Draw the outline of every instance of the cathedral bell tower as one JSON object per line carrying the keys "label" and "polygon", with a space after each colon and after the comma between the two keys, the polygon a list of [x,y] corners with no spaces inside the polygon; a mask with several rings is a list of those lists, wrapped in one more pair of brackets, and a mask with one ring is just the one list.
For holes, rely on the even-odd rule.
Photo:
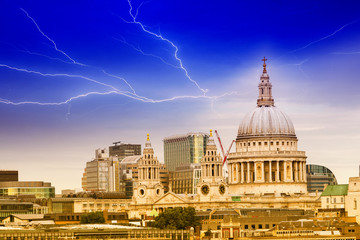
{"label": "cathedral bell tower", "polygon": [[217,152],[217,148],[212,134],[212,130],[210,130],[210,136],[207,143],[206,148],[206,152],[201,161],[201,177],[199,182],[197,186],[197,193],[200,201],[223,201],[227,199],[228,191],[228,187],[225,181],[223,174],[223,164],[222,157]]}
{"label": "cathedral bell tower", "polygon": [[267,107],[270,106],[274,106],[274,100],[272,96],[272,85],[270,81],[269,75],[268,75],[266,67],[266,63],[267,59],[264,57],[265,58],[261,60],[264,62],[263,67],[263,71],[262,75],[260,79],[260,82],[258,86],[259,90],[259,96],[257,100],[257,106],[259,107],[263,106]]}
{"label": "cathedral bell tower", "polygon": [[160,164],[156,156],[154,156],[154,151],[151,145],[150,139],[149,138],[149,134],[147,134],[147,140],[146,140],[142,158],[138,161],[138,179],[137,184],[134,188],[134,193],[133,197],[135,201],[139,204],[144,204],[153,203],[155,199],[161,197],[164,193],[164,188],[161,183],[160,178]]}

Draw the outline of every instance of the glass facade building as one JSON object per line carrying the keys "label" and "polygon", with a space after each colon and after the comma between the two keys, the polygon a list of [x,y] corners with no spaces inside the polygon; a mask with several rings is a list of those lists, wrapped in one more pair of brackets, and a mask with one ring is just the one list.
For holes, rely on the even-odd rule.
{"label": "glass facade building", "polygon": [[195,163],[200,163],[203,156],[204,156],[207,142],[210,135],[203,133],[187,133],[189,134],[171,136],[164,139],[164,160],[167,167],[169,171],[175,171],[176,167],[181,165]]}
{"label": "glass facade building", "polygon": [[177,194],[185,194],[183,193],[192,194],[197,194],[197,189],[196,187],[200,179],[201,175],[201,164],[199,163],[192,163],[194,164],[189,164],[178,166],[175,171],[170,172],[170,184],[172,188],[172,192],[176,193]]}
{"label": "glass facade building", "polygon": [[307,186],[308,192],[314,192],[318,191],[319,192],[323,192],[326,185],[337,185],[337,180],[335,176],[329,168],[320,165],[308,164],[306,166],[307,182]]}
{"label": "glass facade building", "polygon": [[50,198],[55,197],[55,188],[51,186],[51,183],[33,181],[17,182],[13,181],[15,182],[0,182],[0,197],[9,196],[29,195],[33,195],[37,198]]}

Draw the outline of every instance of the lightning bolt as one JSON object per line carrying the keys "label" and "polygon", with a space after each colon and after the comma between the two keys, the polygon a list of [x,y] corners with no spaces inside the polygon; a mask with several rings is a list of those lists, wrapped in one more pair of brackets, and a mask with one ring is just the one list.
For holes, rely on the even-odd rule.
{"label": "lightning bolt", "polygon": [[187,70],[184,66],[182,60],[178,57],[178,53],[179,49],[178,48],[173,42],[159,34],[157,34],[149,30],[139,21],[137,21],[137,19],[139,8],[143,5],[141,4],[137,9],[135,15],[133,13],[133,7],[131,3],[131,0],[127,0],[129,5],[129,15],[131,16],[132,20],[133,21],[127,21],[123,19],[125,23],[130,23],[138,25],[145,32],[169,44],[174,48],[174,58],[178,61],[179,65],[179,66],[184,72],[188,80],[195,84],[198,89],[199,89],[205,96],[209,89],[205,89],[201,88],[197,82],[191,78]]}
{"label": "lightning bolt", "polygon": [[[71,97],[69,99],[59,102],[45,102],[27,101],[15,102],[5,99],[0,98],[0,102],[5,104],[18,105],[32,104],[46,106],[57,106],[67,104],[72,101],[77,99],[86,97],[92,95],[104,95],[115,94],[125,96],[135,100],[141,101],[147,103],[160,103],[182,99],[206,99],[215,100],[227,96],[237,94],[237,92],[233,92],[225,93],[221,95],[217,96],[212,96],[200,95],[196,96],[188,95],[176,96],[168,98],[160,99],[153,99],[138,95],[132,87],[133,92],[126,91],[122,91],[117,88],[113,86],[82,75],[75,75],[59,73],[44,73],[27,69],[19,68],[11,66],[4,64],[0,64],[0,67],[2,67],[17,71],[26,73],[35,74],[46,77],[59,77],[80,78],[103,86],[108,87],[112,89],[111,91],[103,92],[90,92]],[[104,72],[106,74],[113,77],[118,78],[117,76],[109,74]],[[128,87],[131,87],[130,83]],[[122,80],[126,81],[125,79]]]}
{"label": "lightning bolt", "polygon": [[40,28],[36,21],[29,15],[27,11],[26,11],[22,8],[20,8],[26,15],[34,24],[40,33],[53,44],[54,49],[63,55],[73,63],[82,66],[84,66],[84,64],[77,62],[73,59],[67,54],[63,51],[59,49],[58,49],[57,45],[53,39],[52,39],[43,32]]}
{"label": "lightning bolt", "polygon": [[114,37],[114,39],[127,45],[131,47],[131,48],[145,56],[148,56],[156,58],[163,62],[163,63],[168,65],[174,68],[180,69],[180,67],[178,66],[176,66],[166,61],[162,58],[159,56],[153,54],[145,53],[142,49],[141,50],[139,46],[137,47],[129,43],[124,39],[126,38],[120,37],[123,39],[119,39]]}
{"label": "lightning bolt", "polygon": [[332,33],[326,36],[312,42],[311,42],[304,46],[298,49],[294,50],[288,53],[292,53],[305,49],[310,46],[314,44],[327,39],[333,36],[337,33],[339,32],[348,26],[353,24],[357,22],[359,20],[354,20],[356,21],[353,21],[344,25],[338,29],[336,30]]}
{"label": "lightning bolt", "polygon": [[[161,35],[152,32],[146,29],[146,27],[140,22],[136,20],[139,10],[143,3],[137,8],[135,16],[132,13],[132,6],[130,1],[128,0],[130,8],[129,12],[131,17],[133,18],[133,22],[128,22],[141,26],[142,30],[170,44],[175,49],[174,56],[180,66],[176,66],[167,62],[161,57],[143,52],[138,46],[138,48],[126,42],[125,39],[119,40],[131,47],[135,50],[146,56],[154,57],[159,59],[164,63],[178,69],[181,68],[185,73],[188,79],[195,84],[202,93],[201,95],[188,95],[176,96],[168,98],[158,99],[153,99],[143,96],[138,95],[135,90],[126,79],[109,73],[103,69],[96,67],[95,68],[99,69],[107,76],[121,80],[131,89],[131,92],[120,90],[114,86],[83,75],[60,73],[45,73],[38,71],[16,67],[4,64],[0,64],[1,67],[16,71],[39,75],[45,77],[58,77],[79,78],[100,85],[110,88],[110,91],[102,92],[96,92],[96,91],[80,94],[59,102],[50,102],[24,101],[16,102],[6,99],[0,98],[0,103],[11,105],[22,105],[31,104],[45,106],[56,106],[68,104],[75,100],[93,95],[108,95],[113,94],[125,96],[135,100],[147,103],[160,103],[184,99],[206,99],[211,100],[212,109],[216,100],[223,97],[233,95],[238,95],[238,92],[230,92],[217,96],[206,96],[207,89],[205,90],[200,87],[197,82],[192,79],[189,75],[181,60],[178,56],[178,47],[172,42]],[[45,57],[49,59],[82,66],[91,67],[85,64],[77,62],[66,53],[58,48],[54,40],[44,33],[36,22],[25,10],[21,8],[28,18],[33,22],[37,29],[45,38],[51,42],[55,50],[71,61],[65,61],[58,58],[54,58],[43,54],[27,51],[29,50],[23,51],[29,54]],[[70,106],[68,109],[67,118],[70,116]]]}
{"label": "lightning bolt", "polygon": [[56,74],[50,73],[44,73],[36,71],[20,68],[15,67],[4,64],[0,64],[0,67],[4,67],[13,70],[17,70],[15,71],[30,73],[40,75],[46,77],[64,77],[75,78],[79,78],[101,85],[108,87],[116,91],[120,91],[118,89],[113,86],[96,80],[85,76],[80,75],[76,75],[60,73],[54,73]]}
{"label": "lightning bolt", "polygon": [[354,52],[333,52],[332,54],[349,55],[356,54],[360,54],[360,51],[356,51]]}

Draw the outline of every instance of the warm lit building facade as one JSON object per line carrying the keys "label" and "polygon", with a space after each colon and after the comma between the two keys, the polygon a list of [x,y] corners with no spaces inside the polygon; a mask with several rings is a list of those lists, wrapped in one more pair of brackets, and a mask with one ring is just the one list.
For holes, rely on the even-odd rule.
{"label": "warm lit building facade", "polygon": [[321,208],[332,209],[338,208],[339,209],[345,209],[346,196],[348,195],[348,184],[341,184],[337,185],[330,185],[325,188],[321,195]]}
{"label": "warm lit building facade", "polygon": [[348,193],[346,201],[345,209],[349,217],[356,217],[356,221],[360,224],[360,177],[349,177]]}
{"label": "warm lit building facade", "polygon": [[110,192],[119,191],[120,187],[119,164],[117,157],[109,157],[107,149],[97,149],[95,152],[95,159],[86,163],[85,173],[83,175],[82,182],[82,186],[83,190],[88,191],[101,191]]}
{"label": "warm lit building facade", "polygon": [[325,187],[328,185],[337,185],[337,180],[335,176],[332,172],[331,170],[324,166],[312,164],[307,164],[306,167],[307,182],[307,186],[308,192],[314,192],[318,191],[319,192],[323,192]]}
{"label": "warm lit building facade", "polygon": [[262,194],[282,195],[295,194],[301,195],[307,193],[306,174],[306,157],[305,152],[297,150],[297,144],[298,140],[296,136],[294,127],[289,117],[274,105],[274,100],[272,96],[272,85],[266,69],[265,58],[264,61],[263,70],[258,88],[259,90],[259,95],[256,108],[245,116],[240,124],[236,140],[236,152],[230,154],[228,158],[229,178],[229,190],[233,195]]}
{"label": "warm lit building facade", "polygon": [[207,140],[209,136],[204,133],[187,133],[189,134],[178,135],[167,137],[163,140],[164,144],[164,161],[169,171],[175,171],[176,167],[181,165],[195,163],[200,163],[202,157],[204,156]]}
{"label": "warm lit building facade", "polygon": [[[133,195],[133,190],[136,185],[138,181],[138,163],[139,161],[142,157],[142,155],[138,155],[136,156],[129,156],[124,158],[120,163],[120,192],[124,192],[126,194],[127,198],[131,198]],[[160,164],[160,179],[161,183],[164,187],[166,193],[169,189],[169,172],[167,169],[165,164]]]}
{"label": "warm lit building facade", "polygon": [[183,193],[192,194],[196,194],[197,190],[196,186],[200,179],[201,175],[201,164],[197,163],[190,163],[192,164],[181,165],[176,167],[175,171],[170,172],[169,183],[169,185],[171,185],[172,192],[176,193],[177,194],[185,194]]}
{"label": "warm lit building facade", "polygon": [[8,182],[0,182],[0,197],[9,196],[31,195],[33,195],[37,198],[50,198],[55,196],[55,187],[51,186],[51,183],[39,181],[12,181]]}

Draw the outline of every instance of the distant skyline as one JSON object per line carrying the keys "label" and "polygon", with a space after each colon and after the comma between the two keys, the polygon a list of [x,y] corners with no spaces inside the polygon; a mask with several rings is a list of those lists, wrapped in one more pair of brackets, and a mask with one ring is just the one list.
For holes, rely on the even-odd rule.
{"label": "distant skyline", "polygon": [[19,180],[31,180],[50,181],[59,193],[61,189],[81,188],[81,178],[86,163],[94,157],[95,149],[107,147],[116,141],[144,144],[148,132],[158,160],[163,161],[163,137],[190,132],[207,132],[217,128],[226,149],[237,134],[237,128],[245,114],[255,108],[262,65],[261,58],[266,57],[276,106],[292,118],[299,142],[299,150],[307,151],[307,163],[323,165],[331,169],[340,183],[346,183],[349,176],[358,176],[360,160],[360,90],[360,3],[353,1],[282,1],[227,1],[223,2],[181,1],[136,1],[118,0],[114,1],[3,1],[0,5],[0,114],[0,136],[1,168],[19,170]]}

